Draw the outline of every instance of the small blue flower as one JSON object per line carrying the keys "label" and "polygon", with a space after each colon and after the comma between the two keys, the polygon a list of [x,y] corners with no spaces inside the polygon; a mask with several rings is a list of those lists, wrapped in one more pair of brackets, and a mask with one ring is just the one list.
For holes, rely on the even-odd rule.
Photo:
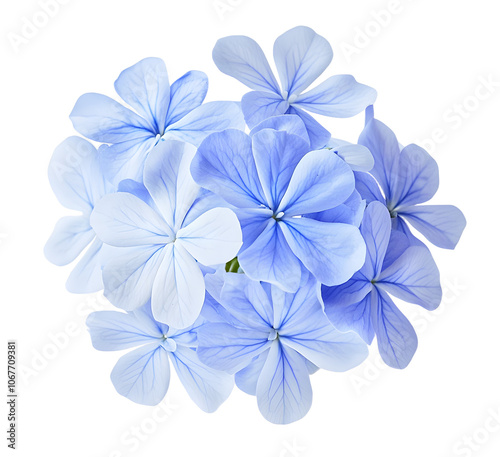
{"label": "small blue flower", "polygon": [[393,302],[388,293],[402,300],[419,305],[429,310],[437,308],[441,300],[442,293],[440,285],[439,272],[429,250],[422,244],[416,246],[411,244],[407,237],[399,231],[391,230],[390,216],[384,205],[376,201],[368,204],[361,226],[361,232],[367,244],[366,262],[359,272],[344,284],[336,287],[323,287],[322,291],[325,307],[325,312],[335,327],[342,331],[355,330],[369,345],[376,334],[380,354],[387,365],[396,368],[405,368],[411,360],[417,348],[417,336],[410,323]]}
{"label": "small blue flower", "polygon": [[422,205],[434,196],[439,186],[439,175],[437,163],[424,149],[414,144],[401,148],[393,132],[384,124],[371,116],[371,111],[368,111],[368,121],[359,139],[359,143],[367,147],[374,156],[375,164],[370,173],[356,173],[356,188],[367,202],[380,201],[386,205],[392,217],[393,227],[405,233],[415,241],[405,221],[409,223],[432,243],[441,248],[454,249],[466,225],[465,217],[459,209],[451,205]]}
{"label": "small blue flower", "polygon": [[207,288],[209,292],[211,312],[216,321],[204,324],[198,330],[198,355],[201,361],[214,368],[234,374],[237,386],[246,393],[256,396],[260,411],[268,421],[279,424],[286,424],[300,419],[306,414],[312,404],[312,392],[309,376],[319,368],[334,371],[345,371],[358,365],[365,359],[368,353],[366,344],[353,332],[341,333],[334,328],[325,316],[319,297],[319,284],[311,277],[304,277],[299,290],[294,294],[287,293],[272,285],[251,280],[243,274],[226,273],[222,275],[207,275]]}
{"label": "small blue flower", "polygon": [[146,160],[144,172],[144,186],[127,182],[120,187],[126,191],[107,195],[96,204],[91,216],[91,224],[101,240],[114,248],[109,250],[103,263],[104,295],[116,306],[128,311],[136,309],[151,300],[153,314],[157,320],[177,328],[185,328],[193,324],[200,312],[205,296],[203,266],[213,266],[225,263],[235,257],[242,243],[241,229],[236,215],[228,208],[215,207],[212,199],[193,181],[189,169],[196,148],[186,143],[170,140],[161,143],[151,152]]}
{"label": "small blue flower", "polygon": [[77,101],[70,117],[76,130],[87,138],[103,143],[108,143],[100,148],[106,176],[115,183],[128,178],[140,181],[145,159],[149,151],[162,139],[176,139],[198,145],[207,134],[227,128],[244,128],[244,122],[240,107],[235,102],[214,102],[203,104],[208,88],[208,80],[204,73],[197,71],[190,71],[170,85],[164,61],[157,58],[146,58],[121,73],[115,83],[115,89],[118,94],[135,112],[104,95],[93,93],[84,94]]}
{"label": "small blue flower", "polygon": [[199,147],[191,167],[192,176],[200,185],[221,197],[235,210],[241,223],[243,234],[243,245],[238,257],[242,269],[250,278],[275,284],[290,292],[295,292],[299,286],[302,271],[308,270],[322,283],[330,285],[341,284],[350,278],[363,264],[365,255],[364,242],[355,223],[364,207],[364,203],[354,189],[354,176],[349,166],[333,152],[325,149],[310,152],[309,145],[303,138],[280,129],[263,128],[249,136],[243,132],[231,129],[208,136]]}
{"label": "small blue flower", "polygon": [[89,314],[87,324],[95,349],[103,351],[115,351],[138,347],[120,358],[111,373],[111,380],[118,393],[137,403],[148,405],[156,405],[163,399],[168,390],[170,378],[170,359],[182,384],[193,401],[205,412],[213,412],[227,399],[233,387],[234,381],[230,375],[210,368],[201,363],[195,351],[196,343],[196,331],[203,321],[200,319],[192,326],[183,330],[177,330],[154,320],[149,303],[133,312],[125,313],[113,311],[100,311]]}
{"label": "small blue flower", "polygon": [[101,262],[101,254],[102,242],[97,238],[90,224],[90,216],[96,202],[105,195],[116,190],[104,179],[98,158],[98,153],[94,146],[84,139],[77,137],[69,137],[56,148],[50,161],[48,173],[50,183],[54,193],[62,205],[69,209],[81,212],[80,216],[68,216],[60,219],[46,245],[44,251],[45,255],[49,261],[59,266],[66,265],[74,261],[89,244],[90,246],[74,268],[67,281],[66,285],[68,290],[73,293],[89,293],[96,292],[102,289]]}
{"label": "small blue flower", "polygon": [[289,30],[278,38],[274,45],[274,58],[281,83],[280,87],[260,46],[251,38],[244,36],[230,36],[219,40],[213,51],[213,59],[218,68],[224,73],[235,78],[253,90],[242,98],[242,107],[248,127],[252,128],[268,117],[286,114],[299,115],[305,124],[310,137],[311,148],[315,149],[325,146],[330,137],[330,133],[305,111],[327,116],[341,118],[355,116],[376,100],[376,91],[370,87],[360,84],[350,75],[342,75],[332,76],[312,90],[303,93],[325,70],[333,59],[333,53],[329,42],[308,27],[300,26]]}

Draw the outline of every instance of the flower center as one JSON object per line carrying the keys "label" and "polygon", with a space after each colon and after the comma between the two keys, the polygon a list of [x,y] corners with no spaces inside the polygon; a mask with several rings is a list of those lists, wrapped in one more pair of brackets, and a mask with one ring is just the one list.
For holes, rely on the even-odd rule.
{"label": "flower center", "polygon": [[282,211],[278,212],[278,213],[273,215],[272,217],[277,221],[281,220],[284,216],[284,212]]}
{"label": "flower center", "polygon": [[177,348],[177,345],[175,341],[171,338],[167,337],[167,335],[163,335],[163,339],[162,344],[166,351],[167,350],[169,352],[175,352]]}
{"label": "flower center", "polygon": [[268,338],[269,341],[273,341],[277,339],[279,336],[278,331],[274,328],[273,327],[270,331]]}

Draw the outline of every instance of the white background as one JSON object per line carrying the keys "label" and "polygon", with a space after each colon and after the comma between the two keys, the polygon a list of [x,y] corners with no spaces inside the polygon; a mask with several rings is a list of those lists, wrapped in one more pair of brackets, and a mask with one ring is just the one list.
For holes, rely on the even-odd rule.
{"label": "white background", "polygon": [[[18,340],[19,360],[26,372],[20,381],[18,456],[84,457],[158,456],[281,457],[285,456],[400,457],[498,456],[500,451],[500,332],[498,212],[500,101],[500,31],[498,1],[426,0],[334,0],[221,0],[219,14],[212,0],[107,0],[66,0],[57,13],[15,49],[12,34],[22,35],[25,20],[43,22],[39,0],[3,0],[0,13],[1,43],[0,261],[1,327],[0,350],[4,367],[7,338]],[[175,377],[162,409],[139,406],[117,395],[108,376],[119,354],[95,352],[83,324],[89,311],[107,306],[100,298],[70,295],[63,286],[70,269],[53,267],[43,258],[43,246],[58,218],[65,214],[50,190],[45,171],[54,147],[73,132],[68,116],[77,97],[85,92],[100,92],[114,97],[113,82],[121,70],[150,55],[164,58],[172,80],[192,69],[204,70],[210,78],[209,100],[237,100],[247,91],[240,83],[218,72],[210,57],[217,38],[233,34],[252,35],[270,57],[275,37],[296,25],[309,25],[331,42],[336,56],[322,78],[346,72],[379,91],[375,114],[395,131],[403,144],[414,142],[427,145],[440,167],[441,187],[433,202],[455,204],[463,210],[469,223],[456,251],[432,250],[441,270],[445,298],[441,308],[432,313],[409,306],[401,306],[416,327],[421,345],[408,369],[401,372],[380,366],[375,346],[367,363],[346,374],[323,372],[313,375],[314,404],[306,418],[289,426],[270,425],[259,414],[255,399],[235,390],[229,400],[213,415],[204,414],[191,402]],[[363,124],[362,116],[345,120],[323,119],[335,136],[355,141]],[[482,81],[491,78],[497,85],[488,89]],[[427,141],[435,134],[440,138],[439,144]],[[2,434],[8,423],[2,411]],[[7,445],[2,435],[1,456]],[[383,26],[373,24],[376,15]]]}

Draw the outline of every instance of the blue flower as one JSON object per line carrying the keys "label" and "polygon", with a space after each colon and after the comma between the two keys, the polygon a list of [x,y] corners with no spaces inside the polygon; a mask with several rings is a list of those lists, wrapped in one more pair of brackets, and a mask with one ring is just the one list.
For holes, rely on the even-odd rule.
{"label": "blue flower", "polygon": [[102,242],[97,238],[90,224],[90,215],[96,202],[105,195],[116,190],[104,179],[98,158],[98,153],[94,146],[84,139],[77,137],[69,137],[56,148],[50,161],[48,173],[50,183],[54,193],[62,205],[69,209],[81,212],[80,216],[69,216],[61,218],[58,222],[44,249],[45,255],[49,261],[59,266],[66,265],[74,261],[89,244],[90,246],[71,273],[66,284],[68,290],[73,293],[90,293],[98,291],[103,288],[101,273],[101,254]]}
{"label": "blue flower", "polygon": [[199,147],[191,167],[192,176],[200,185],[221,197],[235,209],[241,223],[243,234],[243,245],[238,257],[242,269],[250,278],[275,284],[290,292],[295,292],[299,286],[302,271],[308,270],[322,283],[330,285],[341,284],[350,278],[364,263],[365,247],[357,226],[352,224],[364,207],[364,203],[354,189],[354,177],[350,167],[334,153],[325,149],[310,152],[309,144],[301,137],[283,130],[264,129],[252,132],[252,138],[241,131],[231,129],[208,136]]}
{"label": "blue flower", "polygon": [[251,280],[243,274],[226,273],[207,276],[207,288],[211,299],[207,304],[216,321],[203,324],[198,330],[198,355],[201,361],[214,368],[234,374],[237,386],[246,393],[256,395],[259,408],[264,417],[271,422],[281,424],[293,422],[303,417],[311,407],[312,393],[309,375],[321,368],[332,371],[344,371],[355,367],[365,359],[368,353],[366,345],[354,332],[341,333],[332,326],[325,315],[319,299],[319,284],[311,277],[304,277],[299,290],[294,294],[287,293],[272,285]]}
{"label": "blue flower", "polygon": [[102,242],[116,248],[108,251],[103,268],[104,294],[114,305],[128,311],[144,305],[151,299],[154,318],[176,328],[185,328],[193,324],[199,314],[204,301],[205,289],[202,267],[222,264],[235,257],[242,243],[242,235],[237,217],[230,209],[214,207],[213,201],[192,179],[189,169],[195,148],[187,143],[170,140],[161,143],[151,152],[146,160],[144,172],[144,191],[135,195],[129,191],[107,195],[97,203],[91,216],[91,223]]}
{"label": "blue flower", "polygon": [[330,133],[305,111],[327,116],[341,118],[355,116],[376,100],[376,91],[370,87],[360,84],[350,75],[342,75],[332,76],[312,90],[303,93],[325,70],[333,59],[333,52],[329,43],[310,28],[301,26],[289,30],[278,38],[274,45],[274,58],[281,83],[280,87],[260,46],[251,38],[243,36],[231,36],[219,40],[213,51],[213,59],[218,68],[224,73],[235,78],[253,90],[242,98],[242,107],[248,127],[252,128],[268,117],[285,114],[295,114],[301,117],[305,124],[310,137],[311,148],[315,149],[325,146],[330,137]]}
{"label": "blue flower", "polygon": [[374,159],[369,149],[362,145],[358,144],[353,144],[343,140],[331,138],[327,144],[326,149],[332,150],[344,160],[351,168],[354,171],[368,172],[374,167]]}
{"label": "blue flower", "polygon": [[244,128],[244,122],[240,107],[235,102],[213,102],[202,105],[208,89],[208,80],[204,73],[197,71],[190,71],[170,85],[164,61],[157,58],[146,58],[121,73],[115,83],[115,90],[124,101],[133,108],[135,112],[104,95],[93,93],[86,93],[78,99],[70,116],[76,130],[87,138],[103,143],[108,143],[100,148],[106,176],[115,183],[127,178],[141,181],[144,162],[149,151],[162,139],[176,139],[198,145],[207,134],[227,128]]}
{"label": "blue flower", "polygon": [[234,382],[230,375],[212,369],[201,363],[195,351],[196,343],[196,330],[202,323],[201,318],[192,326],[183,330],[177,330],[154,320],[152,315],[150,305],[146,305],[132,312],[126,313],[111,311],[100,311],[89,314],[87,324],[95,349],[103,351],[115,351],[138,347],[120,358],[111,373],[111,380],[118,393],[137,403],[148,405],[156,405],[163,399],[168,390],[170,378],[170,359],[182,384],[193,401],[205,412],[213,412],[227,399],[232,389]]}
{"label": "blue flower", "polygon": [[466,225],[465,217],[459,209],[451,205],[422,205],[434,196],[439,186],[439,175],[437,163],[424,149],[414,144],[401,148],[395,135],[386,125],[374,118],[369,119],[359,139],[359,143],[367,147],[373,154],[376,163],[370,173],[356,173],[356,188],[367,201],[380,201],[386,205],[391,215],[394,227],[414,239],[405,221],[409,223],[432,243],[441,248],[454,249]]}
{"label": "blue flower", "polygon": [[380,354],[387,365],[396,368],[405,368],[411,360],[417,348],[417,336],[410,323],[393,302],[388,293],[402,300],[419,305],[429,310],[437,308],[441,300],[442,293],[440,285],[439,272],[429,251],[423,244],[416,246],[411,244],[407,237],[399,231],[391,230],[390,216],[384,205],[379,202],[372,202],[367,207],[361,226],[361,232],[366,242],[367,248],[366,261],[363,267],[346,283],[337,287],[323,287],[322,291],[325,307],[325,312],[335,327],[342,331],[355,330],[369,345],[376,334]]}

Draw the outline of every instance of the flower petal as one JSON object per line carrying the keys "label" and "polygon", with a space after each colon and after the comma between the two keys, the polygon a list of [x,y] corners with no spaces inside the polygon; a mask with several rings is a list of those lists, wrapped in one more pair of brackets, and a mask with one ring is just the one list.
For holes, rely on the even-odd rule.
{"label": "flower petal", "polygon": [[52,263],[59,266],[67,265],[77,258],[78,256],[95,237],[95,234],[91,227],[87,218],[82,216],[68,216],[60,219],[57,223],[52,234],[46,244],[44,249],[44,253],[47,259]]}
{"label": "flower petal", "polygon": [[327,40],[314,32],[311,28],[300,26],[292,29],[286,32],[276,39],[274,46],[274,58],[283,89],[288,95],[299,94],[321,75],[331,62],[333,57],[333,52],[331,47]]}
{"label": "flower petal", "polygon": [[267,351],[262,352],[259,356],[255,357],[249,365],[236,373],[235,376],[235,382],[238,388],[247,394],[255,396],[256,394],[258,380],[265,363],[267,359],[269,353],[269,349],[265,350]]}
{"label": "flower petal", "polygon": [[166,394],[169,386],[170,376],[170,371],[168,355],[166,350],[155,342],[136,349],[120,358],[111,373],[111,379],[116,390],[120,394],[137,403],[151,406],[159,404]]}
{"label": "flower petal", "polygon": [[293,173],[299,162],[309,151],[309,146],[307,142],[300,137],[286,133],[288,132],[265,129],[255,134],[252,138],[252,150],[260,180],[268,205],[272,209],[276,210],[286,191]]}
{"label": "flower petal", "polygon": [[229,203],[241,208],[250,208],[258,206],[266,202],[258,176],[252,152],[250,137],[240,130],[226,130],[226,131],[213,134],[206,138],[198,149],[191,165],[191,173],[198,184],[220,196]]}
{"label": "flower petal", "polygon": [[287,424],[301,419],[310,409],[312,402],[312,392],[306,360],[295,351],[275,341],[271,347],[257,384],[256,393],[259,409],[263,416],[269,421],[276,424]]}
{"label": "flower petal", "polygon": [[307,153],[299,162],[294,171],[285,194],[282,199],[277,211],[283,211],[286,216],[301,215],[309,213],[322,211],[336,207],[346,201],[351,195],[354,189],[354,178],[353,173],[349,166],[335,154],[327,150],[318,150]]}
{"label": "flower petal", "polygon": [[66,283],[66,287],[69,292],[77,294],[84,294],[97,292],[103,289],[102,270],[101,253],[103,244],[100,240],[96,238],[73,269],[68,278]]}
{"label": "flower petal", "polygon": [[98,201],[91,215],[90,222],[98,236],[103,242],[112,246],[123,247],[160,244],[165,244],[170,241],[173,234],[171,229],[163,219],[148,205],[134,195],[127,193],[115,193],[107,195]]}
{"label": "flower petal", "polygon": [[154,281],[151,299],[153,315],[155,319],[177,329],[183,329],[193,324],[200,314],[205,295],[205,285],[203,275],[197,263],[184,247],[176,243],[165,246],[165,255]]}
{"label": "flower petal", "polygon": [[210,266],[225,263],[236,256],[242,244],[242,238],[241,229],[237,218],[233,211],[227,208],[215,208],[208,211],[203,214],[190,224],[177,232],[177,243],[182,245],[197,261],[204,265]]}
{"label": "flower petal", "polygon": [[269,331],[264,332],[259,330],[238,328],[228,324],[220,323],[214,324],[206,324],[199,329],[198,334],[198,344],[197,353],[201,361],[212,368],[232,374],[233,374],[247,366],[256,357],[267,349],[272,344],[268,339]]}
{"label": "flower petal", "polygon": [[95,349],[103,351],[110,351],[126,349],[153,342],[157,339],[157,344],[159,344],[163,335],[158,326],[154,324],[154,321],[150,321],[149,325],[144,325],[145,321],[139,319],[133,314],[111,311],[98,311],[90,314],[87,319],[86,322],[92,340],[92,344]]}
{"label": "flower petal", "polygon": [[192,145],[176,141],[169,140],[160,142],[149,155],[146,161],[144,172],[144,183],[164,219],[169,226],[176,232],[181,228],[185,217],[198,195],[200,188],[193,179],[190,172],[191,162],[194,156],[195,149]]}
{"label": "flower petal", "polygon": [[377,182],[369,173],[363,172],[354,172],[356,189],[360,194],[363,199],[365,199],[367,204],[368,204],[374,201],[379,201],[385,205],[386,203],[385,199],[382,195],[380,188]]}
{"label": "flower petal", "polygon": [[190,112],[202,104],[206,96],[208,89],[208,79],[205,73],[198,71],[189,71],[184,75],[173,83],[170,89],[170,101],[166,118],[165,126],[175,123],[185,116]]}
{"label": "flower petal", "polygon": [[232,390],[234,383],[233,378],[227,374],[210,368],[202,363],[193,349],[178,346],[175,352],[170,353],[172,362],[181,382],[192,400],[204,411],[210,413],[215,411],[229,396]]}
{"label": "flower petal", "polygon": [[269,129],[288,132],[288,134],[295,135],[300,137],[309,143],[309,136],[304,123],[300,117],[296,115],[291,115],[286,114],[282,115],[274,116],[263,121],[250,131],[250,136],[252,136],[264,129]]}
{"label": "flower petal", "polygon": [[439,306],[442,296],[439,271],[434,261],[430,252],[426,247],[410,246],[405,252],[386,269],[382,272],[377,282],[377,286],[397,297],[408,302],[417,304],[427,309],[431,310],[435,309]]}
{"label": "flower petal", "polygon": [[357,171],[368,172],[374,167],[374,160],[372,154],[365,146],[358,144],[353,144],[332,138],[327,145],[327,147],[332,149],[350,166],[353,171]]}
{"label": "flower petal", "polygon": [[267,60],[260,46],[251,38],[244,36],[230,36],[218,40],[214,48],[212,56],[215,63],[219,70],[224,73],[235,78],[252,89],[268,91],[279,93],[280,89]]}
{"label": "flower petal", "polygon": [[84,136],[92,140],[104,143],[117,143],[134,139],[151,137],[155,135],[154,126],[129,109],[117,102],[107,96],[95,93],[88,93],[81,96],[77,101],[70,115],[71,120],[75,129]]}
{"label": "flower petal", "polygon": [[167,70],[165,64],[161,59],[152,57],[143,59],[134,65],[122,71],[114,85],[116,91],[124,101],[131,106],[154,127],[155,133],[162,133],[164,128],[167,111],[169,107],[170,93],[170,88]]}
{"label": "flower petal", "polygon": [[283,115],[285,114],[289,106],[282,96],[278,94],[270,92],[254,91],[245,94],[242,98],[241,105],[246,124],[252,129],[259,125],[262,122],[272,117]]}
{"label": "flower petal", "polygon": [[324,148],[323,147],[327,144],[331,137],[330,132],[326,129],[310,115],[303,110],[299,108],[294,106],[290,106],[286,113],[290,115],[295,115],[299,116],[304,123],[308,132],[311,150]]}
{"label": "flower petal", "polygon": [[296,291],[299,286],[301,274],[301,266],[299,261],[290,248],[278,225],[274,219],[270,219],[267,226],[251,246],[247,248],[239,254],[238,259],[243,270],[251,279],[265,281],[277,285],[285,290],[292,292]]}
{"label": "flower petal", "polygon": [[454,249],[458,242],[466,225],[466,220],[462,212],[454,206],[450,205],[424,205],[408,207],[403,210],[399,214],[421,233],[432,243],[439,247],[447,249]]}
{"label": "flower petal", "polygon": [[207,136],[212,133],[230,129],[244,130],[245,126],[243,115],[239,103],[222,101],[214,101],[202,105],[194,109],[179,120],[167,127],[164,139],[174,139],[190,143],[198,147]]}
{"label": "flower petal", "polygon": [[418,342],[416,333],[408,320],[401,312],[392,301],[386,292],[374,288],[372,295],[372,323],[377,337],[377,341],[380,354],[384,362],[391,367],[401,369],[406,368],[413,356],[417,348]]}
{"label": "flower petal", "polygon": [[292,251],[302,262],[309,271],[322,283],[329,286],[338,285],[347,281],[364,263],[366,250],[364,242],[357,228],[353,225],[334,223],[326,223],[307,218],[289,218],[280,225],[286,240]]}
{"label": "flower petal", "polygon": [[259,208],[238,209],[236,212],[241,225],[243,238],[243,246],[242,251],[252,245],[266,228],[274,213],[268,208],[259,207]]}

